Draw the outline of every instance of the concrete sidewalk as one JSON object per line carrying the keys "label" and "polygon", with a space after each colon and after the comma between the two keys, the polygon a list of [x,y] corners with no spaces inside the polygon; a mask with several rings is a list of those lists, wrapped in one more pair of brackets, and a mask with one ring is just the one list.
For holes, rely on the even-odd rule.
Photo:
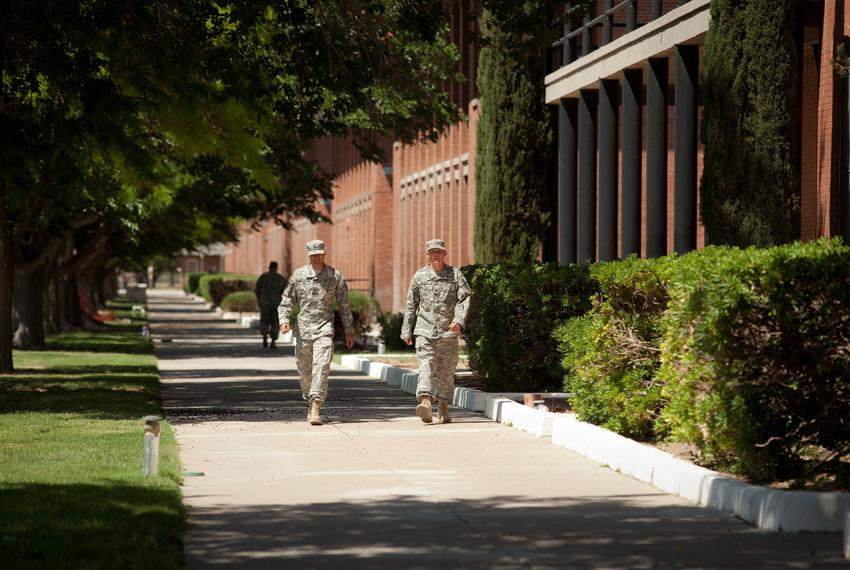
{"label": "concrete sidewalk", "polygon": [[237,566],[255,568],[848,568],[839,551],[840,536],[833,534],[764,534],[732,517],[699,508],[540,440],[461,409],[454,409],[454,424],[424,426],[413,414],[415,399],[381,382],[334,365],[323,427],[307,425],[291,345],[273,351],[261,349],[259,336],[217,316],[177,291],[148,290],[151,323],[163,384],[164,405],[177,434],[185,473],[184,498],[190,519],[185,548],[189,568]]}

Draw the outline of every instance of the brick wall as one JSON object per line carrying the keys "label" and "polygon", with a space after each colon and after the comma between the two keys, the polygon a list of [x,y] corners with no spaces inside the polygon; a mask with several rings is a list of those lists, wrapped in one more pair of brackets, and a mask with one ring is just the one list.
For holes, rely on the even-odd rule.
{"label": "brick wall", "polygon": [[408,145],[395,144],[393,156],[394,238],[395,245],[393,267],[393,310],[398,311],[403,308],[409,281],[416,270],[426,264],[425,244],[428,240],[437,238],[446,240],[448,264],[460,267],[474,262],[472,239],[475,188],[474,167],[475,132],[478,118],[478,102],[473,99],[468,108],[469,120],[455,125],[435,143]]}

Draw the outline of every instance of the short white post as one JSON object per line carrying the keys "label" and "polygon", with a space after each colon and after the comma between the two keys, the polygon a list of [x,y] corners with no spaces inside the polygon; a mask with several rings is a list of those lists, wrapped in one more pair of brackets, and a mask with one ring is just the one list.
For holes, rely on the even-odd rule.
{"label": "short white post", "polygon": [[143,472],[145,477],[152,476],[156,476],[158,472],[159,454],[159,445],[160,423],[161,419],[157,416],[146,416],[143,418],[144,424],[144,461]]}

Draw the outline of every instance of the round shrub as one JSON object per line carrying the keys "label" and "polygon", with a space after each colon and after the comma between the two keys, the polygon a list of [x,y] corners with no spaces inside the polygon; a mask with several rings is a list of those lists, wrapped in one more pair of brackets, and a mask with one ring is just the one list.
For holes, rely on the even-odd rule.
{"label": "round shrub", "polygon": [[380,337],[385,346],[388,351],[396,352],[405,351],[413,351],[414,347],[406,345],[400,337],[403,323],[403,313],[393,313],[388,311],[383,313],[379,319],[381,328]]}
{"label": "round shrub", "polygon": [[554,336],[560,343],[565,374],[564,389],[574,394],[570,404],[580,419],[599,425],[621,434],[643,440],[652,440],[661,435],[655,432],[655,421],[663,405],[661,386],[656,379],[656,372],[660,364],[660,319],[667,306],[671,269],[677,258],[640,259],[632,257],[622,261],[594,264],[591,269],[592,276],[600,291],[593,299],[593,308],[585,317],[570,320],[555,331]]}

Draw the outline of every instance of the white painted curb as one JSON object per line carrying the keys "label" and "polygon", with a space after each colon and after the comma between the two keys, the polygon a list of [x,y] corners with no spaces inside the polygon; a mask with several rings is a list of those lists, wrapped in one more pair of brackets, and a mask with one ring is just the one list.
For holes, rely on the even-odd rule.
{"label": "white painted curb", "polygon": [[[644,445],[597,426],[576,420],[574,414],[552,413],[534,409],[521,404],[523,393],[488,393],[468,388],[456,387],[452,399],[453,405],[484,414],[488,418],[539,437],[551,437],[552,443],[693,503],[711,509],[731,513],[762,530],[792,532],[819,531],[844,531],[844,555],[850,559],[850,493],[837,493],[778,490],[753,485],[690,463],[658,449]],[[418,373],[380,363],[372,363],[366,358],[342,355],[341,364],[380,380],[415,395]]]}

